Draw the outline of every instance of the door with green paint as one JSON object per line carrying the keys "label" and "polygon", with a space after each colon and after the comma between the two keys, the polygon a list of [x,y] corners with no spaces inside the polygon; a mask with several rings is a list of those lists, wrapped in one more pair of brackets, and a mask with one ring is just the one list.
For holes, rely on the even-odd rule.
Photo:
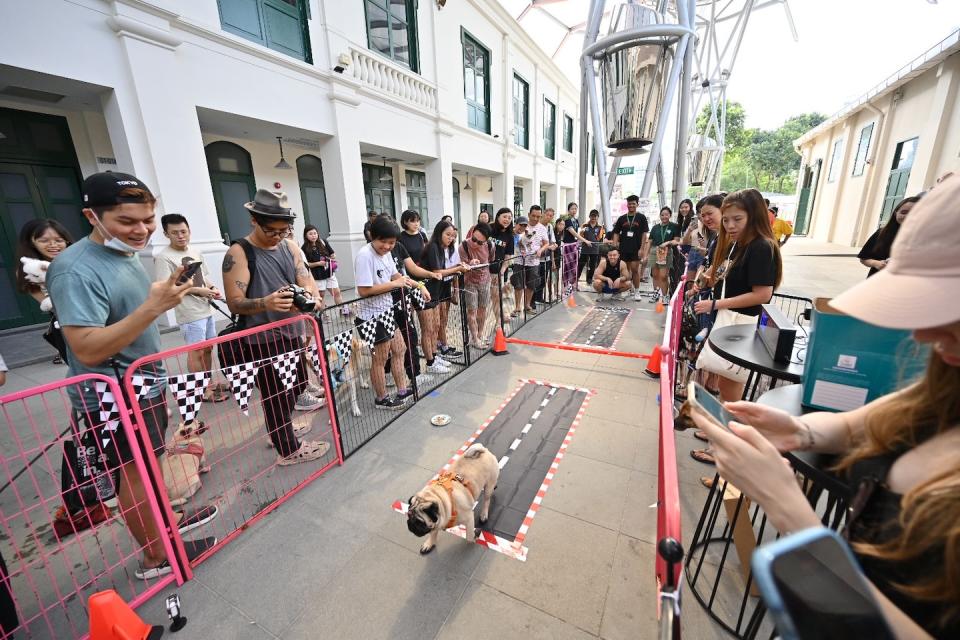
{"label": "door with green paint", "polygon": [[794,224],[794,235],[803,236],[807,234],[808,230],[810,214],[813,208],[821,168],[822,164],[822,160],[816,160],[812,166],[805,167],[798,203],[797,213]]}
{"label": "door with green paint", "polygon": [[365,193],[365,202],[367,211],[373,210],[380,214],[385,214],[396,218],[396,212],[393,185],[392,168],[383,166],[363,164],[362,171]]}
{"label": "door with green paint", "polygon": [[17,245],[20,231],[27,222],[35,219],[52,218],[62,223],[68,230],[75,241],[88,233],[89,227],[82,219],[79,179],[76,169],[71,167],[52,167],[24,164],[0,163],[0,329],[4,329],[46,322],[49,316],[41,312],[35,300],[18,292],[16,287]]}
{"label": "door with green paint", "polygon": [[296,163],[303,207],[303,213],[306,223],[316,226],[321,238],[327,239],[330,234],[330,225],[326,199],[322,165],[321,160],[315,156],[307,154],[298,158]]}
{"label": "door with green paint", "polygon": [[894,157],[885,192],[878,226],[883,226],[889,219],[896,204],[904,198],[918,144],[918,138],[914,137],[897,144]]}
{"label": "door with green paint", "polygon": [[245,209],[244,204],[253,200],[256,188],[250,156],[246,150],[232,142],[218,141],[206,146],[205,151],[218,219],[223,239],[226,244],[248,235],[251,229],[249,212]]}

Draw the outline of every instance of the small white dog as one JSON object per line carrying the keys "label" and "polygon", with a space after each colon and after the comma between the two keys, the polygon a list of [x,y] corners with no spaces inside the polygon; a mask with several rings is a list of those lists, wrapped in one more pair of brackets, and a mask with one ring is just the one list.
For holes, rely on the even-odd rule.
{"label": "small white dog", "polygon": [[409,509],[407,513],[407,525],[410,532],[419,537],[430,535],[420,549],[420,554],[427,554],[435,547],[440,531],[462,524],[466,527],[467,541],[474,542],[478,531],[475,527],[474,506],[482,490],[484,495],[479,520],[480,525],[488,520],[491,499],[499,477],[498,459],[480,443],[473,443],[453,465],[450,471],[443,473],[424,488],[409,499]]}
{"label": "small white dog", "polygon": [[[25,280],[31,283],[43,287],[45,284],[45,278],[50,262],[42,260],[26,257],[20,257]],[[49,313],[52,309],[52,303],[48,295],[40,304],[41,311]]]}
{"label": "small white dog", "polygon": [[360,417],[362,413],[359,407],[357,399],[356,383],[359,379],[360,388],[367,389],[370,385],[362,373],[363,368],[360,361],[365,345],[354,335],[351,339],[351,354],[350,361],[346,367],[342,365],[340,357],[335,347],[331,345],[327,352],[327,364],[330,369],[334,396],[339,395],[344,386],[348,389],[349,393],[351,412],[354,417]]}

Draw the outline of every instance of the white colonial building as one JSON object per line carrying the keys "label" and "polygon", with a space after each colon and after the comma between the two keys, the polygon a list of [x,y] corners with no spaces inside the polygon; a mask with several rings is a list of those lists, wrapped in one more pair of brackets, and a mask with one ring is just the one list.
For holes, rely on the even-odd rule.
{"label": "white colonial building", "polygon": [[[226,241],[247,234],[250,221],[243,206],[258,188],[286,191],[298,216],[297,238],[306,222],[322,228],[346,264],[360,245],[368,208],[397,215],[408,206],[422,212],[430,225],[449,213],[465,229],[482,209],[542,203],[559,209],[575,198],[578,90],[496,1],[451,0],[443,7],[431,0],[7,0],[0,5],[0,270],[0,329],[42,322],[35,304],[14,292],[12,275],[17,232],[32,217],[56,217],[79,237],[88,231],[80,215],[79,186],[83,176],[102,170],[130,171],[145,181],[160,197],[160,213],[180,212],[190,219],[194,242],[218,272]],[[167,242],[158,231],[152,251]],[[351,268],[340,279],[351,285]]]}

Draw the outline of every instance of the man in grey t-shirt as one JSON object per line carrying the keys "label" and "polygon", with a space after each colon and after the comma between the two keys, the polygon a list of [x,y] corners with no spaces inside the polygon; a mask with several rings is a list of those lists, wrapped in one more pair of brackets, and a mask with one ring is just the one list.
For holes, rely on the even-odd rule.
{"label": "man in grey t-shirt", "polygon": [[[184,268],[179,268],[166,281],[151,282],[136,252],[145,249],[156,226],[154,197],[146,185],[130,174],[106,172],[89,176],[82,185],[83,214],[93,227],[91,234],[66,249],[50,267],[45,281],[66,341],[70,376],[93,373],[112,377],[123,374],[136,359],[160,352],[160,334],[155,319],[180,303],[193,283],[176,283]],[[128,442],[124,430],[99,418],[99,400],[96,390],[90,385],[69,388],[71,403],[88,428],[92,430],[110,469],[119,468],[118,502],[126,524],[144,553],[137,577],[149,580],[172,572],[163,547],[160,531],[147,503],[144,482],[134,464],[135,442]],[[140,402],[143,424],[156,455],[162,456],[167,422],[164,370],[159,363],[141,371],[155,380]],[[207,507],[190,514],[183,514],[177,525],[182,533],[214,518],[217,507]],[[216,543],[216,538],[184,542],[188,557],[197,557]]]}

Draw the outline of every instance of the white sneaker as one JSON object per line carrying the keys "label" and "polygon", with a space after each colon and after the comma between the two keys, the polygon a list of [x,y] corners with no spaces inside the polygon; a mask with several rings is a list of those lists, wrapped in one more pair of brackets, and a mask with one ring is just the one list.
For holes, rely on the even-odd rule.
{"label": "white sneaker", "polygon": [[439,357],[435,359],[434,364],[427,365],[425,370],[429,373],[436,374],[446,374],[451,372],[451,370]]}
{"label": "white sneaker", "polygon": [[316,397],[324,397],[325,393],[324,389],[321,387],[312,383],[308,383],[305,391],[312,395]]}
{"label": "white sneaker", "polygon": [[416,382],[418,386],[426,385],[433,381],[433,376],[426,373],[420,373],[416,378]]}
{"label": "white sneaker", "polygon": [[617,301],[623,301],[625,298],[625,294],[621,293],[618,293],[612,296],[612,300]]}
{"label": "white sneaker", "polygon": [[633,299],[637,302],[641,302],[642,300],[642,294],[639,290],[635,290]]}
{"label": "white sneaker", "polygon": [[434,363],[439,364],[444,367],[450,367],[451,363],[443,358],[440,354],[435,354],[435,358]]}

